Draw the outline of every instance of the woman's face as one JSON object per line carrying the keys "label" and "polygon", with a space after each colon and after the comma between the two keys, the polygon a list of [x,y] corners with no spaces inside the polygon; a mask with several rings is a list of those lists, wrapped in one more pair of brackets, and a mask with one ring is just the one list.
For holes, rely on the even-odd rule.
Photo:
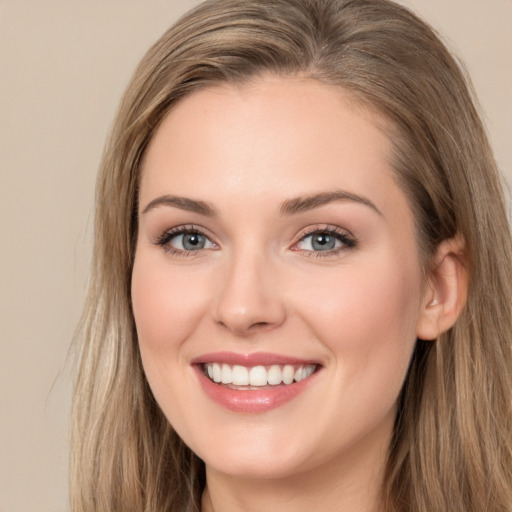
{"label": "woman's face", "polygon": [[362,472],[384,460],[392,431],[398,397],[417,336],[417,326],[425,303],[413,215],[388,163],[391,146],[374,116],[354,104],[344,92],[311,80],[269,77],[238,88],[226,85],[204,89],[185,98],[166,117],[150,143],[144,160],[139,202],[139,228],[132,284],[133,306],[144,369],[157,402],[179,435],[206,463],[209,469],[225,474],[253,477],[280,477],[330,467],[360,467]]}

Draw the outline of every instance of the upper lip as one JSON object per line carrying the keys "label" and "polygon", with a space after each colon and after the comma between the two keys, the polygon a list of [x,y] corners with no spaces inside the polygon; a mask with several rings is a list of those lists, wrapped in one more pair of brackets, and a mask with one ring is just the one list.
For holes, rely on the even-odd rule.
{"label": "upper lip", "polygon": [[265,352],[258,352],[247,354],[232,352],[215,352],[205,354],[195,358],[190,362],[194,364],[221,363],[233,365],[237,365],[250,367],[255,366],[284,365],[301,365],[314,364],[319,365],[318,361],[309,359],[305,359],[284,355]]}

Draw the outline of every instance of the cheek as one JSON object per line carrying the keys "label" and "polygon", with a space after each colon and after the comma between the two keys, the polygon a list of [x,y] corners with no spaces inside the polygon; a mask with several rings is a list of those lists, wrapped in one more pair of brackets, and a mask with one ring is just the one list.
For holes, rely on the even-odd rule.
{"label": "cheek", "polygon": [[140,348],[143,356],[150,352],[173,352],[187,339],[198,320],[204,313],[207,282],[200,272],[193,273],[185,272],[179,268],[168,265],[164,258],[145,254],[141,251],[136,257],[132,277],[132,296],[133,308]]}
{"label": "cheek", "polygon": [[416,324],[420,301],[420,270],[408,261],[398,262],[389,257],[370,267],[366,265],[354,266],[331,273],[328,279],[316,279],[305,286],[313,291],[307,296],[296,292],[295,297],[302,297],[303,303],[298,306],[314,331],[314,336],[325,344],[338,362],[340,377],[348,390],[367,386],[368,394],[374,386],[386,383],[391,393],[398,393],[406,373],[416,338]]}

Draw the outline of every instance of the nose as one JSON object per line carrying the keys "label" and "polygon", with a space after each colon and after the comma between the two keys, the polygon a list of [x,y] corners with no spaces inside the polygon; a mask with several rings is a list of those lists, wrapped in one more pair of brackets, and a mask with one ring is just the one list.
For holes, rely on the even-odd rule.
{"label": "nose", "polygon": [[218,291],[213,307],[213,315],[215,322],[238,336],[248,337],[256,333],[273,329],[280,326],[285,321],[286,313],[276,268],[267,260],[260,255],[249,255],[245,254],[230,260],[223,271],[218,276]]}

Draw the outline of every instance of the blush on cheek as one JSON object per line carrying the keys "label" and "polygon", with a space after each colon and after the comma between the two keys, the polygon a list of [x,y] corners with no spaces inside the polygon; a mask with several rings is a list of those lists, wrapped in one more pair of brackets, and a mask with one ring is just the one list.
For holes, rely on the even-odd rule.
{"label": "blush on cheek", "polygon": [[[329,300],[317,301],[318,306],[314,310],[318,318],[323,316],[323,321],[316,324],[325,326],[320,336],[325,340],[331,340],[331,348],[335,353],[339,353],[345,362],[344,367],[354,378],[359,374],[367,374],[370,381],[372,374],[378,381],[394,380],[398,374],[400,380],[405,373],[415,341],[415,329],[419,299],[419,291],[415,287],[417,282],[414,278],[408,279],[408,275],[414,275],[415,269],[411,269],[411,274],[405,274],[405,278],[401,278],[404,273],[397,270],[393,272],[358,273],[353,279],[345,278],[338,283],[330,283],[339,293],[324,294]],[[394,266],[388,263],[386,268],[393,270]],[[381,276],[378,281],[374,276]]]}
{"label": "blush on cheek", "polygon": [[132,280],[132,299],[135,320],[140,343],[161,344],[166,345],[179,343],[187,338],[189,332],[196,325],[205,309],[201,297],[205,296],[200,279],[196,280],[190,278],[186,273],[173,271],[160,267],[152,262],[145,262],[142,256],[134,265]]}

